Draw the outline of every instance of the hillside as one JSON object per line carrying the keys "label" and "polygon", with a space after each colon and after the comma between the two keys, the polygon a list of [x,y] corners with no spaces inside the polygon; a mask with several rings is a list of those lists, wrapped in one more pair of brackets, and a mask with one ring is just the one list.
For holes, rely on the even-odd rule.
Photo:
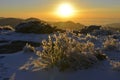
{"label": "hillside", "polygon": [[64,22],[51,22],[50,24],[54,25],[52,26],[57,26],[57,28],[65,30],[78,30],[84,27],[84,25],[79,23],[76,23],[71,21],[68,21]]}
{"label": "hillside", "polygon": [[113,29],[118,30],[120,31],[120,23],[111,23],[113,24],[109,24],[105,25],[105,27],[109,27]]}
{"label": "hillside", "polygon": [[18,24],[24,21],[23,19],[15,18],[0,18],[0,25],[3,26],[9,26],[7,25],[14,27]]}
{"label": "hillside", "polygon": [[[31,18],[24,19],[16,18],[0,18],[0,26],[8,26],[8,25],[13,27],[13,28],[17,25],[23,22],[35,21],[39,21],[46,22],[44,20],[39,20],[41,19],[31,17]],[[67,21],[65,22],[47,22],[48,23],[52,25],[52,26],[56,26],[58,29],[69,30],[79,30],[85,26],[83,24],[77,23],[71,21]]]}
{"label": "hillside", "polygon": [[34,21],[42,21],[40,19],[31,17],[29,18],[28,18],[24,20],[25,22]]}

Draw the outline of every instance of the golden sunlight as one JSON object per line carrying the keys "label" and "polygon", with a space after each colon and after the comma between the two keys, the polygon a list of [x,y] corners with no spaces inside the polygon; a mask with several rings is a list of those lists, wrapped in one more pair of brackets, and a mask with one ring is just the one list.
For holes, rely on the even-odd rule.
{"label": "golden sunlight", "polygon": [[72,5],[67,3],[62,3],[64,4],[60,4],[57,9],[57,11],[56,11],[58,16],[63,17],[69,17],[73,15],[74,14],[74,10]]}

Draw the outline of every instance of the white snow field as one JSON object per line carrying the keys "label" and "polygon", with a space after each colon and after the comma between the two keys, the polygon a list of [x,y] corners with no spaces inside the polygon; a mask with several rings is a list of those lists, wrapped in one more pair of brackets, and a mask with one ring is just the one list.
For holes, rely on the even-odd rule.
{"label": "white snow field", "polygon": [[[33,52],[25,52],[24,49],[22,51],[14,53],[15,54],[4,54],[0,53],[0,80],[120,80],[120,51],[114,50],[106,50],[105,52],[108,57],[108,59],[103,61],[101,61],[94,65],[94,66],[87,69],[79,70],[75,71],[71,71],[61,72],[56,68],[48,70],[43,70],[43,69],[39,67],[35,67],[34,62],[33,60],[38,58],[38,56]],[[44,39],[47,39],[48,35],[49,34],[26,34],[13,32],[10,32],[6,33],[1,33],[0,36],[0,40],[14,41],[16,40],[27,41],[40,42]],[[96,47],[101,47],[101,44],[107,36],[98,36],[96,42],[92,41],[95,43]],[[90,39],[85,39],[88,40],[92,40]],[[120,35],[120,34],[118,34],[116,35]],[[4,45],[3,43],[2,45]]]}

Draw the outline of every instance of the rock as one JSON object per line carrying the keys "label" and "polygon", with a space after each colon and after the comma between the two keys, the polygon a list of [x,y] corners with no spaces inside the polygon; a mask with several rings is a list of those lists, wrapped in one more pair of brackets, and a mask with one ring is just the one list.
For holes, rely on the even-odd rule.
{"label": "rock", "polygon": [[20,51],[21,51],[26,44],[27,43],[33,46],[37,47],[41,45],[42,44],[34,42],[24,41],[13,41],[9,44],[8,44],[0,46],[0,54],[9,53],[14,53]]}
{"label": "rock", "polygon": [[56,28],[51,26],[51,25],[48,24],[42,21],[31,21],[27,22],[21,23],[15,27],[15,31],[17,32],[26,33],[30,33],[43,34],[47,34],[52,33],[57,30],[56,29]]}

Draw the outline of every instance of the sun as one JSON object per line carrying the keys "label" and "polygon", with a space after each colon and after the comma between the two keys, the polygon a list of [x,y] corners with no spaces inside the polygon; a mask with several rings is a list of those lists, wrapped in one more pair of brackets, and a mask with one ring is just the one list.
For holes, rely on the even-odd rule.
{"label": "sun", "polygon": [[62,3],[64,4],[60,4],[57,9],[57,15],[61,17],[69,17],[73,15],[74,14],[74,10],[72,5],[67,3]]}

